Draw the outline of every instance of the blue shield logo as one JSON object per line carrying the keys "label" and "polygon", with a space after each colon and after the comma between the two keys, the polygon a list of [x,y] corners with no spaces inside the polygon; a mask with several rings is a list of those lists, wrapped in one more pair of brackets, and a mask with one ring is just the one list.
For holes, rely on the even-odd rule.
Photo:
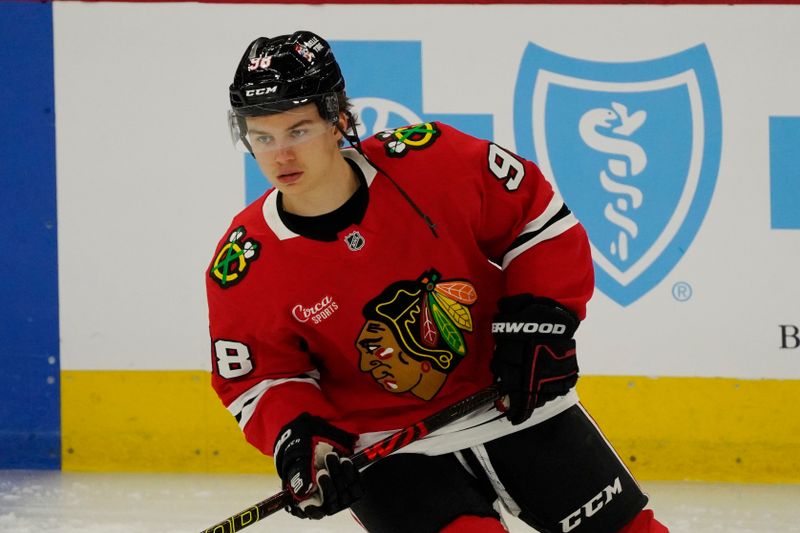
{"label": "blue shield logo", "polygon": [[621,306],[629,305],[651,290],[672,270],[691,244],[708,209],[718,173],[721,144],[721,113],[718,89],[710,57],[703,44],[671,56],[638,62],[610,63],[581,60],[549,51],[531,43],[524,53],[515,91],[515,136],[518,151],[538,164],[588,231],[591,243],[598,288]]}

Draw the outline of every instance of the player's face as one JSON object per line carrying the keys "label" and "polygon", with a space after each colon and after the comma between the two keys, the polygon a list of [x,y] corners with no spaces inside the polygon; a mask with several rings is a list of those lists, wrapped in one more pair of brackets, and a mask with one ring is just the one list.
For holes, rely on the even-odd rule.
{"label": "player's face", "polygon": [[258,164],[264,174],[275,187],[286,195],[302,195],[332,185],[325,178],[339,156],[338,140],[342,137],[335,126],[321,118],[315,104],[308,104],[283,113],[253,117],[247,117],[247,136]]}
{"label": "player's face", "polygon": [[370,373],[375,381],[383,387],[387,392],[398,393],[409,392],[425,400],[431,399],[439,389],[446,378],[446,374],[434,369],[429,362],[421,362],[407,355],[397,341],[395,337],[385,325],[378,321],[368,320],[364,326],[356,342],[360,355],[360,367],[361,371]]}

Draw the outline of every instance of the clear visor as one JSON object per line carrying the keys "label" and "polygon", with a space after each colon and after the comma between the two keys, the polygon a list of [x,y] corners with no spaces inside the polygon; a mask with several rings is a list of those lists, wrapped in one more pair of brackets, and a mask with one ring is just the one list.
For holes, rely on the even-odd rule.
{"label": "clear visor", "polygon": [[[320,116],[319,109],[313,98],[301,100],[288,100],[255,105],[228,111],[228,122],[233,143],[238,151],[258,153],[285,149],[314,139],[330,131],[335,125]],[[331,110],[334,117],[338,115],[335,110]],[[330,104],[324,100],[324,104]]]}
{"label": "clear visor", "polygon": [[[335,125],[322,119],[318,116],[311,118],[298,114],[287,112],[280,115],[252,117],[243,117],[229,111],[228,116],[232,140],[237,150],[244,152],[260,153],[286,149],[312,140],[332,130]],[[298,120],[284,120],[290,116]]]}

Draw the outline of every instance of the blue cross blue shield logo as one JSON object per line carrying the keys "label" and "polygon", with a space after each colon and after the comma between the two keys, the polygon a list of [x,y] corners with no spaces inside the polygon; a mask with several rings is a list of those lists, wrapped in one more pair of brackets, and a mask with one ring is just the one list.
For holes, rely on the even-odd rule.
{"label": "blue cross blue shield logo", "polygon": [[666,57],[635,62],[618,63],[589,61],[561,55],[530,43],[524,53],[515,92],[515,137],[518,151],[537,163],[587,230],[591,243],[598,289],[622,306],[629,305],[654,288],[678,263],[698,232],[711,200],[719,167],[721,144],[721,114],[719,94],[711,60],[704,44]]}

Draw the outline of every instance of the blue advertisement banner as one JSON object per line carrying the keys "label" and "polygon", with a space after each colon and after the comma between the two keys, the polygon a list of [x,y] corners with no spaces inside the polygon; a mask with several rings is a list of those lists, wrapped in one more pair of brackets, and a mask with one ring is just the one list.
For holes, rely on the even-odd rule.
{"label": "blue advertisement banner", "polygon": [[3,192],[0,196],[0,269],[5,274],[0,289],[0,359],[3,363],[0,379],[0,468],[60,468],[59,310],[58,305],[54,84],[52,5],[48,2],[13,3],[4,3],[0,12],[0,150],[0,174]]}
{"label": "blue advertisement banner", "polygon": [[719,168],[722,132],[720,99],[711,59],[704,44],[663,58],[621,63],[589,61],[561,55],[530,43],[522,58],[515,93],[515,137],[519,153],[537,163],[554,184],[589,234],[597,275],[597,288],[623,307],[631,304],[651,290],[672,270],[692,244],[710,204]]}
{"label": "blue advertisement banner", "polygon": [[778,117],[774,116],[769,118],[770,152],[770,172],[771,228],[776,229],[800,229],[800,166],[798,166],[797,157],[800,150],[800,117]]}

